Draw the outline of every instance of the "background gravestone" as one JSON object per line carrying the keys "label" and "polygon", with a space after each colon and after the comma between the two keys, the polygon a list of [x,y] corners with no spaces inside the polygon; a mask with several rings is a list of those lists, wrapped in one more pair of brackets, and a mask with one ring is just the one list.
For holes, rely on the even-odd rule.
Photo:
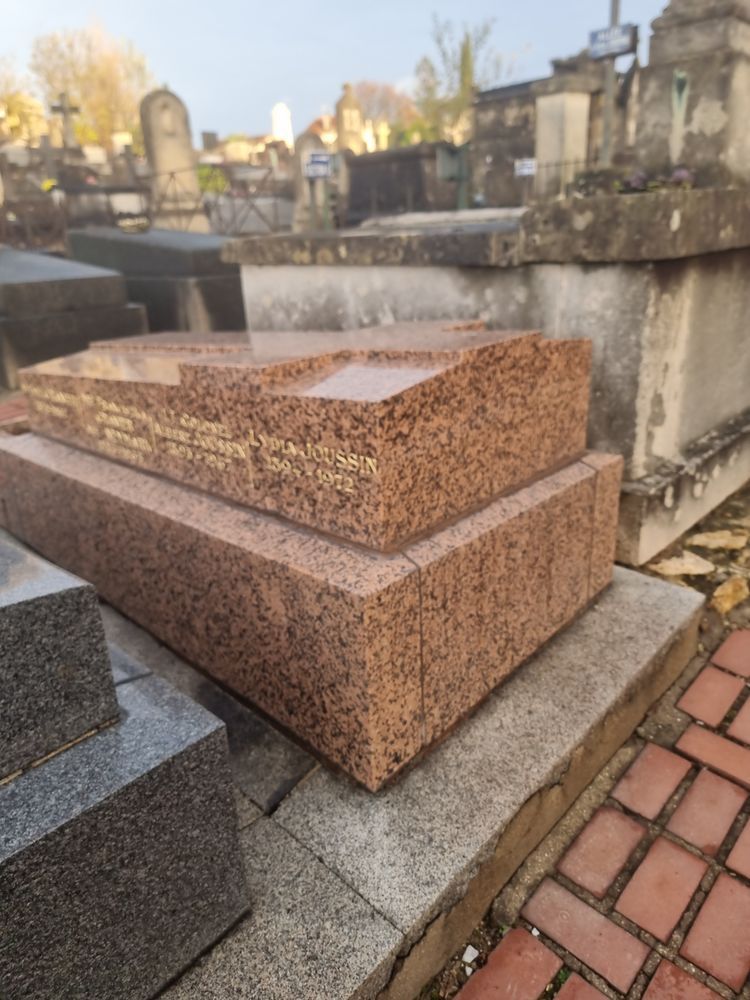
{"label": "background gravestone", "polygon": [[223,262],[220,255],[227,238],[216,234],[188,232],[154,228],[142,233],[126,233],[115,227],[90,227],[68,232],[69,245],[76,260],[90,264],[97,263],[121,272],[124,276],[129,298],[145,305],[150,331],[181,330],[203,333],[246,329],[238,265]]}
{"label": "background gravestone", "polygon": [[18,388],[18,369],[34,363],[85,349],[91,341],[137,335],[147,331],[146,315],[142,306],[128,302],[125,281],[116,271],[49,256],[0,246],[0,387]]}
{"label": "background gravestone", "polygon": [[294,168],[294,192],[295,200],[293,226],[295,232],[306,231],[322,227],[320,221],[323,217],[326,194],[326,183],[321,180],[309,180],[305,175],[305,165],[312,153],[325,152],[327,148],[318,134],[308,131],[299,136],[295,143]]}
{"label": "background gravestone", "polygon": [[148,93],[141,102],[140,113],[146,153],[152,175],[152,221],[155,226],[199,232],[209,232],[210,228],[203,206],[191,136],[188,112],[180,98],[166,88]]}

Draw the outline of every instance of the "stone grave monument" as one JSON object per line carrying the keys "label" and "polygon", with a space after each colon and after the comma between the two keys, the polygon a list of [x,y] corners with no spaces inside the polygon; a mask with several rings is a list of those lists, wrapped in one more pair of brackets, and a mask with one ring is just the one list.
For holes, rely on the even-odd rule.
{"label": "stone grave monument", "polygon": [[40,254],[17,250],[0,245],[0,386],[18,388],[18,368],[49,358],[82,350],[93,340],[135,335],[148,330],[143,306],[128,303],[125,285],[121,275],[113,271]]}
{"label": "stone grave monument", "polygon": [[704,184],[723,185],[750,182],[750,135],[747,128],[747,110],[750,99],[750,0],[671,0],[662,15],[653,22],[648,66],[642,71],[641,94],[637,141],[639,161],[648,169],[668,173],[676,167],[687,166]]}
{"label": "stone grave monument", "polygon": [[213,234],[160,229],[137,233],[126,233],[115,227],[90,227],[85,229],[69,230],[68,237],[73,257],[82,262],[113,268],[124,275],[128,296],[145,306],[150,331],[179,330],[201,333],[246,329],[238,265],[223,262],[220,255],[227,238]]}
{"label": "stone grave monument", "polygon": [[211,231],[203,206],[202,195],[198,181],[196,157],[193,148],[187,108],[177,95],[165,88],[150,92],[141,101],[140,114],[146,154],[152,175],[152,222],[156,227],[206,233]]}
{"label": "stone grave monument", "polygon": [[254,334],[209,341],[166,334],[136,339],[37,366],[22,375],[34,433],[0,442],[0,494],[9,528],[54,560],[93,581],[108,601],[283,724],[318,752],[374,791],[442,737],[530,655],[593,602],[612,577],[621,459],[585,451],[592,346],[582,340],[547,340],[537,333],[491,332],[470,324],[411,324],[348,334]]}
{"label": "stone grave monument", "polygon": [[312,154],[326,152],[327,148],[320,136],[313,132],[305,132],[296,139],[293,162],[294,198],[293,231],[298,232],[320,229],[327,210],[326,203],[328,185],[323,178],[309,178],[306,174],[306,164]]}
{"label": "stone grave monument", "polygon": [[33,555],[0,531],[0,901],[2,936],[0,944],[0,996],[20,1000],[59,1000],[63,997],[95,997],[110,1000],[148,1000],[231,927],[247,908],[223,725],[210,714],[154,677],[141,677],[135,663],[113,650],[112,666],[94,588]]}

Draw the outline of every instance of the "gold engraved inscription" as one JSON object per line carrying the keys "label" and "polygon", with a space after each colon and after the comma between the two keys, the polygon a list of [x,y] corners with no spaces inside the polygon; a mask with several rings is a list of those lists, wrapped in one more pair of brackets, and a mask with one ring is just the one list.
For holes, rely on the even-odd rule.
{"label": "gold engraved inscription", "polygon": [[379,477],[378,458],[333,445],[306,440],[300,443],[282,435],[252,428],[239,440],[222,421],[207,419],[169,408],[161,408],[153,414],[137,406],[117,402],[92,392],[74,393],[36,385],[27,390],[34,409],[41,415],[69,423],[71,427],[104,453],[131,463],[160,470],[155,456],[162,454],[186,464],[201,464],[221,473],[236,465],[245,466],[253,484],[254,474],[265,473],[274,477],[307,480],[319,487],[347,495],[356,494],[358,482]]}
{"label": "gold engraved inscription", "polygon": [[377,459],[372,456],[308,441],[301,443],[275,435],[255,431],[251,429],[248,433],[248,442],[251,448],[256,449],[263,455],[266,468],[279,474],[299,478],[303,476],[313,478],[321,485],[348,494],[354,494],[357,477],[376,477],[378,473]]}

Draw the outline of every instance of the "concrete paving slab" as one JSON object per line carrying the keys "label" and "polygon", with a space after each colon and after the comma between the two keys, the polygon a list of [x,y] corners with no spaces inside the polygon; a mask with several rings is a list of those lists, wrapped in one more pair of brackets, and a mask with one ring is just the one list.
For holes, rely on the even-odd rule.
{"label": "concrete paving slab", "polygon": [[150,670],[141,663],[134,659],[117,646],[113,644],[108,644],[111,670],[116,686],[150,675]]}
{"label": "concrete paving slab", "polygon": [[166,1000],[300,1000],[348,1000],[375,995],[385,983],[401,939],[401,933],[307,850],[270,819],[261,817],[240,835],[253,911],[229,935],[161,996]]}
{"label": "concrete paving slab", "polygon": [[544,648],[491,697],[473,718],[394,786],[375,796],[322,768],[295,790],[277,811],[274,819],[413,941],[431,919],[460,899],[480,864],[491,856],[501,834],[531,795],[559,780],[574,753],[618,705],[634,697],[645,674],[695,618],[703,602],[699,594],[628,570],[617,569],[613,586],[591,610]]}

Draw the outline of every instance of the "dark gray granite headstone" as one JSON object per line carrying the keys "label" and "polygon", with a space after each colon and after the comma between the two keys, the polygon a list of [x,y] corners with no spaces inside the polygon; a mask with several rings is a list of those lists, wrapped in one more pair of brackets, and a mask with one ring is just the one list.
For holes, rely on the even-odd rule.
{"label": "dark gray granite headstone", "polygon": [[2,933],[0,944],[0,997],[16,1000],[60,1000],[65,997],[116,1000],[147,1000],[233,925],[248,906],[229,776],[224,725],[157,678],[147,677],[117,687],[122,720],[0,788],[0,906]]}
{"label": "dark gray granite headstone", "polygon": [[125,286],[121,276],[113,271],[47,255],[17,250],[0,245],[0,313],[12,317],[33,316],[72,309],[92,308],[126,304]]}
{"label": "dark gray granite headstone", "polygon": [[139,305],[128,305],[126,284],[122,275],[110,270],[48,255],[16,250],[0,245],[0,384],[13,389],[18,388],[18,368],[85,349],[92,340],[110,339],[148,332],[145,310]]}
{"label": "dark gray granite headstone", "polygon": [[58,356],[85,350],[92,341],[140,335],[149,332],[144,306],[132,304],[47,313],[39,315],[19,318],[0,317],[0,383],[13,388],[18,387],[18,369]]}
{"label": "dark gray granite headstone", "polygon": [[187,331],[203,333],[246,330],[246,326],[239,274],[233,275],[214,275],[194,277],[142,277],[130,276],[126,279],[129,297],[145,306],[150,331]]}
{"label": "dark gray granite headstone", "polygon": [[72,254],[76,260],[117,270],[128,276],[178,277],[238,274],[238,265],[221,261],[221,251],[229,238],[220,235],[154,228],[145,232],[127,233],[115,227],[91,227],[84,229],[71,229],[68,234]]}
{"label": "dark gray granite headstone", "polygon": [[72,254],[78,261],[115,268],[125,275],[129,298],[146,306],[150,331],[189,331],[203,333],[214,331],[238,331],[246,328],[238,265],[224,262],[220,253],[229,238],[219,235],[158,228],[139,233],[126,233],[114,227],[93,227],[82,230],[70,230],[68,235]]}
{"label": "dark gray granite headstone", "polygon": [[24,767],[119,716],[102,621],[95,591],[90,585],[37,557],[0,531],[0,778]]}

